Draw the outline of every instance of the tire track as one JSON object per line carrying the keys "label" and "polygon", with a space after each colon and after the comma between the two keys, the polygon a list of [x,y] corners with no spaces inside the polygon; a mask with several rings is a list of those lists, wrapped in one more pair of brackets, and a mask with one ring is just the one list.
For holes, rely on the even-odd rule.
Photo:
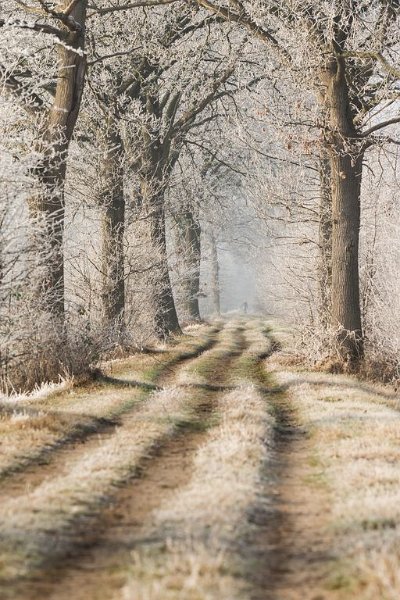
{"label": "tire track", "polygon": [[[165,490],[183,484],[190,475],[190,463],[194,453],[204,435],[204,420],[209,421],[212,415],[215,392],[206,389],[196,389],[194,395],[191,391],[194,414],[188,420],[178,423],[173,432],[160,439],[136,467],[128,480],[121,482],[121,490],[105,499],[102,507],[94,515],[90,515],[90,510],[84,517],[73,522],[68,544],[52,557],[46,556],[43,568],[36,571],[35,580],[29,579],[30,598],[43,598],[45,587],[47,596],[56,585],[57,589],[55,597],[60,598],[60,590],[56,583],[62,577],[66,586],[72,572],[76,578],[76,564],[80,566],[78,573],[82,570],[82,561],[88,560],[89,565],[93,559],[100,561],[103,550],[109,558],[113,558],[115,545],[112,541],[115,535],[115,528],[121,527],[121,519],[131,531],[138,531],[132,525],[132,511],[136,512],[139,506],[143,506],[140,522],[149,515],[154,505],[163,498]],[[226,378],[230,363],[242,352],[244,345],[243,335],[237,330],[236,335],[240,336],[240,343],[227,352],[225,358],[220,357],[217,367],[209,375],[213,381],[222,385]],[[14,591],[12,598],[27,598],[25,584],[18,585],[15,580],[9,583]],[[218,354],[218,348],[209,350],[200,357],[192,359],[193,363],[206,361],[209,355]],[[92,449],[85,443],[85,453]],[[121,538],[120,543],[121,549],[126,546]],[[96,444],[104,443],[101,438]],[[169,478],[166,479],[166,472],[170,473]],[[111,537],[106,536],[112,531]],[[78,592],[79,586],[74,590]],[[100,553],[98,559],[96,553]]]}
{"label": "tire track", "polygon": [[[108,377],[101,374],[97,377],[106,384],[132,387],[133,398],[122,403],[121,407],[113,413],[110,417],[86,419],[86,423],[78,424],[76,429],[70,434],[21,459],[2,471],[0,475],[0,481],[2,485],[0,495],[0,504],[7,498],[16,496],[39,485],[53,474],[54,470],[62,469],[63,465],[73,453],[82,451],[84,445],[91,443],[96,446],[115,432],[116,428],[122,425],[124,420],[137,410],[146,399],[151,391],[159,389],[170,376],[185,363],[196,358],[213,347],[217,342],[217,336],[221,329],[220,327],[213,327],[209,332],[206,340],[191,351],[181,352],[161,366],[155,384],[132,382]],[[55,411],[50,411],[46,414],[52,415]]]}
{"label": "tire track", "polygon": [[[313,449],[308,432],[299,421],[295,407],[283,391],[276,387],[271,390],[270,403],[276,420],[272,458],[264,465],[258,502],[250,512],[250,529],[241,546],[247,550],[242,559],[247,566],[247,578],[251,585],[250,600],[302,600],[306,598],[320,600],[328,597],[320,585],[326,578],[332,559],[326,517],[330,510],[329,499],[320,486],[312,484],[316,474],[312,461]],[[271,354],[280,347],[271,336]],[[264,377],[271,377],[267,371]]]}

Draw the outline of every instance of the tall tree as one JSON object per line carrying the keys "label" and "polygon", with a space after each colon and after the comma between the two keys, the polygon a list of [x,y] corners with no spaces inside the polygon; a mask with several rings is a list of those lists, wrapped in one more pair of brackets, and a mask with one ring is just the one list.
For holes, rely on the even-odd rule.
{"label": "tall tree", "polygon": [[[218,116],[217,108],[223,99],[228,99],[235,87],[231,80],[234,70],[233,45],[229,38],[229,27],[223,24],[228,42],[220,42],[220,27],[216,18],[202,15],[185,4],[178,5],[171,9],[156,9],[145,15],[134,15],[139,26],[133,40],[129,21],[120,20],[120,31],[125,33],[113,47],[96,44],[90,76],[91,86],[103,114],[109,115],[121,138],[121,153],[117,152],[113,141],[106,153],[108,158],[126,166],[122,171],[117,163],[107,171],[131,181],[136,205],[141,212],[141,222],[146,221],[150,243],[156,250],[153,270],[155,319],[158,334],[163,337],[180,330],[169,272],[166,219],[166,193],[171,184],[171,178],[182,150],[188,143],[189,133]],[[122,283],[111,279],[107,284],[109,300],[115,294],[121,298]],[[109,194],[108,204],[120,203],[123,197],[118,192],[114,198]],[[197,227],[192,228],[184,234],[196,237]],[[98,125],[102,130],[108,121],[99,119]],[[207,26],[210,35],[205,40],[202,32]],[[122,232],[123,222],[114,225]],[[124,268],[120,266],[119,277],[123,277]],[[114,257],[114,264],[124,259]],[[99,23],[99,31],[107,27]],[[213,41],[221,46],[215,49]],[[106,278],[112,274],[105,272]]]}
{"label": "tall tree", "polygon": [[212,302],[214,313],[219,317],[221,313],[220,290],[220,282],[219,263],[217,241],[214,232],[210,232],[211,258],[211,288]]}
{"label": "tall tree", "polygon": [[[355,363],[363,354],[363,340],[359,285],[359,254],[360,198],[363,162],[366,150],[375,143],[382,143],[382,137],[376,137],[377,132],[400,121],[400,117],[387,114],[396,91],[399,73],[392,63],[390,51],[399,41],[398,27],[400,8],[398,0],[376,0],[366,3],[355,0],[338,0],[333,3],[320,2],[314,3],[273,1],[265,7],[250,1],[234,0],[229,8],[211,0],[198,0],[199,4],[208,10],[246,29],[266,46],[268,53],[272,50],[284,69],[297,69],[299,61],[298,51],[300,38],[304,43],[300,60],[306,81],[310,72],[321,106],[323,143],[322,160],[328,156],[332,210],[332,319],[331,323],[336,332],[336,349],[342,359]],[[326,169],[321,168],[321,174],[326,175]]]}
{"label": "tall tree", "polygon": [[[45,300],[45,308],[61,318],[64,313],[64,271],[63,248],[64,213],[64,192],[68,151],[80,109],[86,66],[84,47],[87,6],[87,0],[64,0],[55,8],[42,1],[33,6],[12,0],[8,0],[0,11],[0,24],[9,34],[16,30],[33,32],[39,36],[49,36],[57,41],[56,49],[52,58],[56,67],[55,85],[48,88],[49,92],[39,96],[35,80],[26,85],[26,77],[30,66],[11,68],[3,62],[0,66],[1,74],[5,82],[5,91],[13,95],[20,101],[38,125],[37,148],[39,159],[33,170],[41,189],[30,198],[29,203],[32,216],[42,224],[36,242],[39,253],[43,244],[50,244],[52,252],[37,287],[39,299]],[[34,39],[32,45],[38,45]]]}
{"label": "tall tree", "polygon": [[197,321],[201,319],[199,304],[200,284],[201,246],[201,225],[198,216],[196,216],[194,207],[187,207],[186,210],[182,209],[177,212],[174,216],[176,228],[176,246],[175,250],[181,260],[184,273],[182,275],[183,301],[183,305],[185,316],[191,320]]}

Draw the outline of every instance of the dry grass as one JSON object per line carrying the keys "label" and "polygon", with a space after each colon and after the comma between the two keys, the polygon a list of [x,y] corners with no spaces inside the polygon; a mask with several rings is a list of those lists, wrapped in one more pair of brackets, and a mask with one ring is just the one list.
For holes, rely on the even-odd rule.
{"label": "dry grass", "polygon": [[6,394],[0,394],[0,403],[14,405],[20,402],[34,402],[45,398],[48,399],[56,395],[72,388],[74,384],[74,378],[60,378],[60,383],[48,382],[36,387],[33,391],[25,393],[5,395]]}
{"label": "dry grass", "polygon": [[158,516],[160,522],[173,524],[173,530],[192,527],[194,532],[204,538],[205,532],[200,533],[201,525],[212,528],[212,534],[220,541],[225,537],[230,538],[234,532],[246,506],[252,501],[260,465],[266,457],[266,447],[263,440],[270,435],[271,419],[266,410],[265,401],[252,385],[245,385],[223,396],[217,405],[221,423],[209,432],[207,442],[200,447],[195,458],[192,481],[172,499],[168,507],[164,507]]}
{"label": "dry grass", "polygon": [[[3,490],[0,507],[0,575],[4,580],[34,573],[36,568],[51,563],[80,542],[85,531],[89,532],[102,510],[121,484],[127,481],[159,443],[178,431],[183,423],[198,426],[198,408],[204,400],[203,389],[188,390],[176,384],[152,393],[141,389],[92,383],[83,388],[73,388],[47,398],[21,400],[8,407],[1,424],[14,441],[20,432],[23,437],[17,451],[21,453],[25,443],[30,453],[57,441],[85,417],[89,420],[104,415],[122,414],[123,407],[137,405],[135,412],[126,416],[114,431],[91,437],[84,445],[72,448],[49,468],[48,478],[27,479],[27,489]],[[272,434],[272,420],[261,392],[250,381],[242,382],[234,391],[220,395],[215,415],[204,412],[204,427],[213,425],[195,456],[191,480],[152,515],[149,532],[156,531],[164,541],[164,548],[145,547],[133,557],[131,576],[122,596],[131,600],[211,600],[231,600],[244,597],[246,586],[244,579],[238,576],[232,549],[246,527],[246,513],[256,499],[261,468],[267,456],[266,442]],[[227,325],[219,335],[217,345],[183,367],[187,383],[212,383],[230,358],[238,363],[243,341],[237,323]],[[162,360],[164,367],[198,352],[209,340],[210,331],[199,328],[196,338],[186,339],[172,349],[157,353],[157,361]],[[247,342],[254,360],[268,342],[258,334],[256,325]],[[125,360],[113,363],[113,372],[129,374],[129,365]],[[134,365],[134,375],[152,368],[146,354],[140,368]],[[230,379],[223,371],[221,380]],[[31,443],[37,434],[37,445]],[[161,373],[157,364],[154,372]]]}
{"label": "dry grass", "polygon": [[[8,404],[0,424],[2,440],[9,441],[2,465],[6,469],[13,465],[23,465],[25,460],[33,461],[42,451],[50,448],[73,433],[77,427],[95,427],[99,417],[120,415],[137,403],[138,409],[113,432],[91,438],[84,446],[74,448],[64,456],[61,470],[57,461],[47,480],[42,480],[17,495],[4,491],[0,511],[2,545],[0,559],[3,573],[7,575],[28,571],[35,565],[62,551],[68,543],[68,530],[85,515],[98,511],[106,497],[113,494],[115,487],[132,475],[141,461],[162,438],[171,434],[181,423],[192,419],[194,399],[181,389],[171,388],[152,393],[138,388],[120,387],[117,381],[115,386],[92,384],[81,389],[73,388],[62,394],[36,399],[30,396]],[[195,353],[209,341],[207,330],[205,335],[194,338],[184,338],[173,351],[165,353],[164,368],[190,353]]]}
{"label": "dry grass", "polygon": [[398,600],[400,587],[400,543],[398,539],[397,540],[380,544],[376,549],[372,550],[367,554],[364,552],[359,558],[358,565],[360,577],[363,587],[362,594],[362,598],[366,600]]}
{"label": "dry grass", "polygon": [[0,421],[1,450],[0,457],[0,478],[11,472],[17,471],[25,465],[30,464],[44,452],[50,452],[51,447],[55,447],[63,440],[68,439],[77,434],[95,430],[98,426],[98,419],[82,414],[72,414],[31,409],[20,407],[11,411],[3,406]]}
{"label": "dry grass", "polygon": [[31,463],[44,452],[48,453],[63,442],[86,432],[96,430],[101,419],[114,417],[136,403],[141,399],[140,390],[130,389],[112,389],[93,386],[84,390],[72,389],[56,399],[45,398],[38,403],[30,399],[27,403],[20,401],[12,410],[9,404],[3,407],[0,419],[0,425],[2,449],[0,456],[0,476],[10,471],[17,470],[27,463]]}
{"label": "dry grass", "polygon": [[[0,477],[6,473],[17,470],[39,458],[44,453],[48,454],[51,449],[76,436],[96,429],[100,419],[116,419],[146,397],[147,393],[139,388],[119,385],[118,380],[113,384],[91,382],[76,388],[71,380],[66,380],[59,385],[47,384],[29,394],[3,397],[0,406],[0,430],[1,436]],[[177,344],[160,355],[139,354],[127,359],[110,363],[109,370],[112,374],[125,375],[127,381],[135,381],[151,383],[172,366],[188,355],[194,354],[207,345],[215,331],[214,327],[202,326],[194,336],[185,336],[179,339]]]}
{"label": "dry grass", "polygon": [[252,320],[246,323],[245,336],[247,345],[246,354],[257,356],[264,356],[268,355],[272,347],[272,342],[270,337],[268,337],[268,329],[263,322],[256,320]]}
{"label": "dry grass", "polygon": [[234,599],[232,592],[235,588],[235,582],[229,574],[225,572],[225,566],[226,557],[222,552],[217,556],[209,551],[208,547],[202,545],[197,541],[192,549],[186,544],[168,541],[162,554],[136,552],[132,554],[132,575],[130,581],[115,598],[115,600],[220,600]]}
{"label": "dry grass", "polygon": [[201,348],[207,348],[212,339],[219,330],[219,324],[208,325],[199,324],[192,328],[185,328],[185,335],[171,339],[168,344],[164,342],[159,342],[152,346],[151,350],[147,353],[138,354],[126,358],[109,361],[104,365],[104,371],[108,374],[120,377],[137,378],[141,378],[142,381],[151,382],[161,374],[166,364],[172,366],[184,358],[189,358],[197,354]]}
{"label": "dry grass", "polygon": [[218,336],[218,343],[215,348],[206,351],[197,358],[194,362],[190,363],[183,368],[178,375],[177,382],[180,385],[205,385],[210,377],[216,365],[221,364],[226,359],[230,357],[236,353],[240,352],[240,338],[238,335],[238,327],[236,322],[232,323],[228,323],[220,332]]}

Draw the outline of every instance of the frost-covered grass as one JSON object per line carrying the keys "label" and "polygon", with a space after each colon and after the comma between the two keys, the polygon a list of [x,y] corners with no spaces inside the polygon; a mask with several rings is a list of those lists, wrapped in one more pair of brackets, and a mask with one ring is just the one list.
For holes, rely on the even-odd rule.
{"label": "frost-covered grass", "polygon": [[241,340],[238,334],[238,326],[236,322],[228,322],[226,326],[218,333],[218,343],[215,348],[205,351],[194,363],[190,363],[180,371],[177,381],[180,385],[205,385],[208,379],[213,373],[216,367],[220,368],[224,364],[224,360],[228,359],[240,352],[241,346]]}
{"label": "frost-covered grass", "polygon": [[153,518],[158,536],[162,535],[167,543],[162,547],[148,548],[134,553],[131,569],[131,576],[120,597],[126,600],[232,600],[246,597],[247,583],[237,575],[238,566],[232,553],[232,549],[246,528],[246,512],[256,500],[261,468],[267,457],[266,440],[272,437],[273,419],[268,413],[265,400],[251,383],[243,383],[240,387],[221,396],[218,406],[220,424],[209,431],[205,442],[198,450],[194,460],[192,478],[186,486],[178,490],[174,496],[155,513]]}
{"label": "frost-covered grass", "polygon": [[121,592],[115,595],[114,600],[228,600],[235,598],[232,595],[236,582],[226,571],[225,567],[226,555],[222,552],[216,556],[210,552],[208,547],[198,542],[194,543],[192,547],[189,543],[167,541],[165,545],[165,552],[157,554],[153,551],[132,552],[131,580]]}
{"label": "frost-covered grass", "polygon": [[0,394],[0,403],[13,405],[22,402],[32,402],[46,398],[47,399],[55,395],[70,389],[73,386],[74,382],[73,378],[61,378],[59,383],[52,382],[44,383],[41,385],[36,387],[33,391],[25,393]]}
{"label": "frost-covered grass", "polygon": [[268,330],[263,323],[256,320],[252,320],[247,324],[245,332],[245,338],[246,348],[234,365],[231,376],[234,382],[240,383],[244,379],[255,382],[259,385],[264,386],[269,382],[269,377],[267,372],[262,363],[262,359],[270,353],[272,348],[272,341],[268,334]]}
{"label": "frost-covered grass", "polygon": [[191,400],[182,389],[174,388],[153,393],[147,402],[142,405],[136,416],[117,429],[113,435],[94,440],[83,447],[81,452],[73,453],[66,460],[60,473],[58,468],[51,478],[42,482],[36,487],[20,495],[4,499],[0,507],[0,527],[1,549],[0,556],[3,573],[21,575],[35,565],[54,556],[68,544],[70,530],[84,515],[99,510],[105,498],[113,494],[117,486],[133,474],[142,460],[162,438],[171,434],[178,423],[187,418],[191,407]]}
{"label": "frost-covered grass", "polygon": [[[206,349],[212,341],[219,329],[219,324],[207,325],[202,324],[197,326],[192,330],[185,329],[185,335],[173,338],[167,343],[160,343],[152,347],[153,352],[146,354],[141,354],[108,362],[105,366],[105,371],[109,374],[114,376],[131,378],[140,377],[142,381],[148,382],[152,382],[164,372],[166,366],[171,367],[178,363],[183,359],[188,359],[197,354],[202,348]],[[138,356],[139,358],[138,364],[135,363]]]}
{"label": "frost-covered grass", "polygon": [[331,491],[332,503],[331,521],[340,562],[336,579],[349,587],[347,593],[364,600],[394,600],[400,597],[400,484],[399,444],[400,440],[400,417],[398,397],[380,386],[373,386],[351,377],[294,371],[282,371],[274,374],[280,384],[285,386],[312,438],[321,467]]}
{"label": "frost-covered grass", "polygon": [[258,320],[253,320],[246,323],[245,336],[247,344],[246,353],[251,355],[262,356],[266,355],[270,352],[272,344],[271,339],[268,335],[269,330],[265,323],[261,322]]}
{"label": "frost-covered grass", "polygon": [[[82,401],[92,405],[94,414],[118,414],[137,403],[137,410],[122,421],[121,425],[110,433],[91,437],[84,445],[75,447],[64,455],[61,465],[56,461],[46,480],[40,479],[18,493],[4,491],[0,508],[0,537],[1,541],[0,560],[4,576],[27,573],[35,566],[64,552],[70,540],[79,542],[71,533],[76,525],[89,514],[96,514],[101,508],[105,499],[113,495],[117,487],[134,473],[142,460],[161,441],[193,418],[200,397],[175,386],[152,392],[139,388],[99,386],[95,384],[84,389],[71,389],[72,404]],[[45,401],[38,402],[38,410],[30,403],[26,407],[18,404],[19,416],[13,413],[8,414],[6,426],[14,430],[29,432],[25,437],[26,443],[31,444],[33,417],[43,419],[42,427],[38,428],[39,441],[46,439],[49,415],[67,420],[77,415],[81,426],[83,414],[69,413],[68,398],[61,396],[55,398],[59,412],[46,414],[44,409],[47,405]],[[179,346],[179,356],[186,356],[188,352],[197,352],[209,338],[197,338],[197,346],[185,339]],[[177,360],[177,353],[167,353],[165,368]],[[65,435],[66,429],[65,424],[54,432]]]}
{"label": "frost-covered grass", "polygon": [[91,386],[84,391],[72,389],[67,395],[60,397],[53,408],[51,403],[39,404],[37,408],[34,404],[24,406],[20,404],[13,408],[9,406],[1,411],[0,426],[2,449],[0,456],[0,477],[11,472],[21,470],[26,464],[34,464],[36,460],[48,457],[52,450],[71,440],[95,431],[104,423],[104,419],[113,419],[131,408],[144,397],[143,391],[139,389],[122,388],[118,389],[95,386]]}
{"label": "frost-covered grass", "polygon": [[[235,573],[236,564],[230,550],[246,524],[246,511],[254,503],[261,469],[267,454],[265,442],[272,432],[272,422],[261,390],[250,381],[241,381],[236,389],[224,393],[222,384],[214,411],[201,416],[205,424],[204,431],[198,428],[199,408],[205,401],[205,391],[201,388],[189,389],[178,384],[176,376],[164,389],[151,392],[141,389],[94,383],[82,388],[73,388],[46,400],[19,402],[7,409],[6,426],[14,432],[23,431],[27,441],[38,431],[38,449],[50,430],[56,436],[45,443],[50,444],[67,431],[68,420],[81,419],[84,412],[75,413],[73,409],[83,401],[88,424],[94,415],[113,415],[124,406],[137,404],[135,412],[128,415],[114,431],[90,437],[82,446],[74,446],[47,468],[46,477],[30,478],[25,489],[4,488],[0,505],[0,551],[1,576],[5,579],[33,574],[37,566],[49,565],[82,539],[82,534],[100,514],[104,505],[116,492],[119,486],[128,480],[157,445],[181,429],[182,424],[194,424],[205,440],[195,455],[192,477],[188,484],[177,490],[172,500],[162,504],[149,521],[164,536],[166,552],[145,548],[133,557],[132,576],[123,592],[124,597],[137,600],[148,598],[194,600],[239,598],[245,583]],[[233,358],[232,365],[239,361],[243,340],[236,324],[228,324],[218,336],[218,345],[181,368],[193,384],[200,375],[204,385],[231,380],[225,358]],[[197,344],[183,342],[179,348],[180,356],[196,353],[208,337],[197,336]],[[168,364],[177,360],[176,349],[162,353]],[[60,422],[57,426],[50,423],[54,415]]]}
{"label": "frost-covered grass", "polygon": [[[58,385],[48,383],[30,394],[9,396],[0,401],[0,430],[2,444],[0,458],[0,477],[6,473],[19,469],[50,453],[53,447],[57,447],[70,439],[96,430],[103,419],[116,419],[132,408],[148,394],[139,387],[129,387],[115,379],[114,383],[106,382],[93,382],[80,386],[74,386],[72,380],[67,380]],[[193,355],[208,344],[215,331],[213,327],[202,326],[201,334],[194,336],[184,336],[173,348],[160,355],[138,354],[128,360],[119,361],[116,368],[114,361],[109,369],[113,377],[117,372],[119,377],[124,374],[125,382],[153,382],[184,358]]]}
{"label": "frost-covered grass", "polygon": [[254,498],[260,464],[266,457],[266,446],[264,442],[271,432],[272,417],[267,413],[265,400],[259,394],[254,386],[247,384],[223,395],[218,403],[219,424],[208,432],[206,443],[199,448],[195,457],[193,475],[189,484],[172,498],[168,506],[164,506],[157,516],[158,522],[172,524],[174,531],[184,528],[203,538],[208,538],[207,530],[211,528],[210,537],[219,540],[230,539],[234,533],[246,507]]}

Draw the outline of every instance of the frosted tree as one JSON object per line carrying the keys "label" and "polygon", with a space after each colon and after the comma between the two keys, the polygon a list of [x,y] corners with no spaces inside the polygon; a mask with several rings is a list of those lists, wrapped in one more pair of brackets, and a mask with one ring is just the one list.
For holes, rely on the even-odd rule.
{"label": "frosted tree", "polygon": [[40,251],[41,245],[50,243],[52,248],[51,256],[37,286],[39,297],[45,298],[46,308],[62,318],[64,311],[64,264],[63,260],[64,190],[68,150],[79,112],[83,89],[86,63],[84,51],[87,2],[83,0],[65,0],[56,7],[51,3],[40,1],[29,3],[6,0],[0,10],[0,24],[4,30],[0,48],[0,69],[3,85],[3,92],[14,97],[25,109],[32,126],[36,131],[35,148],[37,155],[36,163],[32,165],[32,170],[39,184],[37,191],[28,199],[32,217],[42,223],[36,243]]}
{"label": "frosted tree", "polygon": [[[242,45],[241,37],[237,35],[231,40],[229,25],[221,26],[216,18],[202,15],[195,5],[178,4],[172,8],[154,9],[144,14],[132,14],[132,19],[139,25],[133,38],[131,21],[113,19],[114,26],[118,26],[120,35],[115,40],[115,46],[101,46],[100,40],[107,40],[107,27],[98,16],[98,30],[90,74],[90,87],[99,113],[98,128],[105,159],[102,163],[103,184],[101,192],[104,218],[103,232],[104,274],[103,298],[106,304],[105,313],[110,322],[119,319],[123,310],[124,274],[122,245],[112,240],[123,239],[126,198],[123,181],[130,181],[130,193],[134,198],[133,202],[146,224],[150,243],[155,250],[157,259],[153,265],[155,321],[158,334],[162,337],[179,330],[179,326],[169,273],[166,224],[166,193],[171,185],[171,178],[182,150],[190,143],[189,134],[197,131],[227,111],[221,103],[227,102],[238,86],[233,77],[238,48]],[[194,229],[181,235],[197,235]]]}
{"label": "frosted tree", "polygon": [[331,279],[331,323],[336,333],[336,349],[343,359],[356,363],[363,353],[363,340],[359,283],[359,254],[360,202],[362,170],[365,153],[371,146],[393,140],[389,133],[382,137],[382,130],[400,121],[393,111],[393,104],[397,98],[399,73],[392,58],[399,42],[399,4],[397,0],[380,0],[365,2],[343,0],[313,3],[272,1],[264,5],[236,0],[226,3],[199,0],[199,4],[209,11],[237,24],[251,33],[254,39],[263,43],[268,53],[272,53],[282,70],[294,70],[307,89],[312,83],[315,99],[321,109],[318,122],[309,122],[309,126],[320,129],[321,184],[324,188],[320,198],[331,206],[321,210],[321,216],[331,215],[322,227],[324,248],[329,264],[328,283]]}

